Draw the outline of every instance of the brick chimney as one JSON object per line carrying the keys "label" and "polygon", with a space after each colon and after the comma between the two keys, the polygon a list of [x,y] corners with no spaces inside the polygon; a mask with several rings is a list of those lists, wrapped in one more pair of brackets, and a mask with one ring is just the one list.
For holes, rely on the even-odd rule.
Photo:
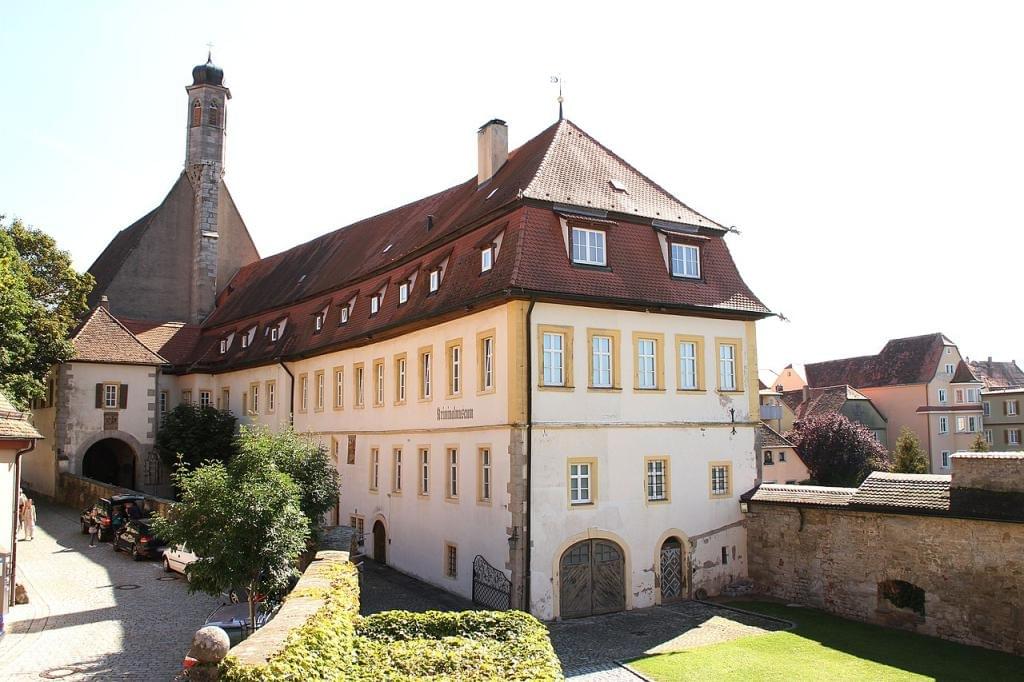
{"label": "brick chimney", "polygon": [[100,300],[99,307],[109,311],[110,308],[108,296],[106,295],[102,295]]}
{"label": "brick chimney", "polygon": [[508,156],[508,128],[505,121],[498,119],[492,119],[483,125],[478,131],[478,185],[485,183],[503,166]]}

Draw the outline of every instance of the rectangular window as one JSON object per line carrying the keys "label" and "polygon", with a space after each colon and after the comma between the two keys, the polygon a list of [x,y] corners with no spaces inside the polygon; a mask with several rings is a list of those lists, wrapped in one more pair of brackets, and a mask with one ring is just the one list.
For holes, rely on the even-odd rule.
{"label": "rectangular window", "polygon": [[266,385],[267,399],[267,412],[272,413],[276,410],[276,381],[268,381]]}
{"label": "rectangular window", "polygon": [[948,417],[944,416],[940,416],[938,419],[938,433],[943,434],[948,433]]}
{"label": "rectangular window", "polygon": [[721,546],[721,563],[723,566],[727,565],[729,560],[728,549],[726,546]]}
{"label": "rectangular window", "polygon": [[731,464],[725,463],[712,463],[710,466],[710,493],[712,497],[723,497],[731,495]]}
{"label": "rectangular window", "polygon": [[323,329],[324,319],[324,313],[317,313],[315,316],[315,333],[319,333]]}
{"label": "rectangular window", "polygon": [[315,405],[315,411],[323,411],[325,404],[325,375],[323,370],[315,371],[315,384],[316,388]]}
{"label": "rectangular window", "polygon": [[458,452],[457,448],[448,448],[447,453],[447,467],[448,471],[446,496],[449,498],[457,498],[459,490],[458,485]]}
{"label": "rectangular window", "polygon": [[199,393],[199,402],[200,406],[205,407],[210,407],[212,402],[211,392],[207,390],[201,390]]}
{"label": "rectangular window", "polygon": [[611,336],[599,335],[592,335],[591,340],[591,386],[597,388],[613,388],[613,341]]}
{"label": "rectangular window", "polygon": [[308,375],[302,374],[300,377],[300,412],[306,413],[308,407]]}
{"label": "rectangular window", "polygon": [[967,402],[971,403],[975,403],[979,402],[980,398],[980,393],[979,389],[975,388],[969,388],[966,392],[966,398]]}
{"label": "rectangular window", "polygon": [[[168,406],[168,391],[160,391],[159,396],[159,411],[161,415],[166,414]],[[227,409],[226,405],[224,409]]]}
{"label": "rectangular window", "polygon": [[[778,454],[778,459],[780,463],[786,461],[786,455],[785,451],[779,451]],[[875,434],[877,440],[879,434]]]}
{"label": "rectangular window", "polygon": [[978,431],[978,421],[976,416],[968,416],[967,421],[967,430],[972,433]]}
{"label": "rectangular window", "polygon": [[967,430],[967,422],[966,418],[961,416],[956,418],[956,426],[957,432],[963,432]]}
{"label": "rectangular window", "polygon": [[395,448],[393,451],[393,472],[392,491],[396,493],[400,493],[402,489],[402,448]]}
{"label": "rectangular window", "polygon": [[949,468],[950,456],[950,451],[941,451],[941,468]]}
{"label": "rectangular window", "polygon": [[1016,416],[1018,413],[1018,400],[1009,400],[1004,402],[1004,411],[1007,416]]}
{"label": "rectangular window", "polygon": [[1006,431],[1007,437],[1007,442],[1013,445],[1017,445],[1021,444],[1021,429],[1009,429]]}
{"label": "rectangular window", "polygon": [[964,390],[959,388],[955,390],[955,401],[958,405],[964,402]]}
{"label": "rectangular window", "polygon": [[250,400],[250,405],[249,407],[250,415],[257,415],[259,412],[260,399],[259,390],[260,388],[258,383],[252,383],[250,386],[249,396]]}
{"label": "rectangular window", "polygon": [[947,401],[947,390],[943,388],[938,388],[938,402],[941,404],[945,404]]}
{"label": "rectangular window", "polygon": [[658,366],[657,359],[657,344],[654,339],[646,338],[638,338],[636,347],[637,369],[636,374],[637,388],[644,389],[658,389],[657,378]]}
{"label": "rectangular window", "polygon": [[364,374],[364,368],[361,362],[354,366],[354,390],[355,394],[354,399],[354,403],[356,407],[360,408],[364,406],[364,389],[365,385]]}
{"label": "rectangular window", "polygon": [[219,350],[220,354],[225,354],[227,349],[227,340],[225,339],[221,339],[219,343]]}
{"label": "rectangular window", "polygon": [[399,305],[405,304],[408,300],[409,292],[409,282],[403,282],[399,284],[398,296],[399,298]]}
{"label": "rectangular window", "polygon": [[230,410],[230,388],[223,388],[221,392],[222,393],[221,402],[221,409],[226,410]]}
{"label": "rectangular window", "polygon": [[419,448],[419,466],[420,470],[419,483],[419,494],[424,495],[429,495],[430,487],[430,454],[428,448]]}
{"label": "rectangular window", "polygon": [[455,545],[450,543],[445,543],[445,573],[446,577],[453,578],[457,578],[457,549]]}
{"label": "rectangular window", "polygon": [[344,370],[340,367],[336,367],[334,370],[334,405],[335,409],[341,409],[344,405]]}
{"label": "rectangular window", "polygon": [[371,316],[376,315],[379,311],[381,300],[380,294],[376,294],[370,297],[370,312]]}
{"label": "rectangular window", "polygon": [[700,251],[699,247],[685,244],[671,244],[671,271],[673,276],[691,278],[700,278]]}
{"label": "rectangular window", "polygon": [[279,336],[280,329],[277,325],[270,328],[270,340],[272,343],[277,341]]}
{"label": "rectangular window", "polygon": [[737,345],[730,343],[719,343],[719,388],[723,391],[734,391],[738,390],[737,373]]}
{"label": "rectangular window", "polygon": [[374,370],[374,406],[379,407],[384,405],[384,364],[382,359],[374,360],[373,372]]}
{"label": "rectangular window", "polygon": [[430,272],[429,279],[429,292],[432,293],[438,291],[439,287],[441,271],[439,269],[435,269]]}
{"label": "rectangular window", "polygon": [[370,492],[376,492],[379,488],[380,462],[380,454],[378,448],[371,448],[370,461],[371,470],[370,473]]}
{"label": "rectangular window", "polygon": [[486,335],[479,339],[479,381],[480,391],[487,392],[494,389],[494,336],[487,332]]}
{"label": "rectangular window", "polygon": [[192,390],[183,390],[182,393],[182,403],[187,404],[192,404]]}
{"label": "rectangular window", "polygon": [[407,374],[406,357],[403,355],[398,357],[395,364],[396,380],[396,402],[403,405],[406,401],[406,392]]}
{"label": "rectangular window", "polygon": [[602,266],[606,266],[605,232],[604,231],[573,227],[572,232],[572,240],[573,262],[580,264]]}
{"label": "rectangular window", "polygon": [[582,505],[593,503],[592,488],[592,470],[593,462],[589,461],[569,461],[569,500],[571,505]]}
{"label": "rectangular window", "polygon": [[945,373],[950,375],[954,375],[955,368],[954,364],[946,364],[945,367]]}
{"label": "rectangular window", "polygon": [[420,373],[420,400],[431,400],[432,392],[432,353],[430,348],[420,349],[420,359],[419,363]]}
{"label": "rectangular window", "polygon": [[699,388],[698,379],[698,364],[697,343],[693,341],[688,341],[684,340],[679,342],[679,386],[681,390],[695,390]]}
{"label": "rectangular window", "polygon": [[250,335],[251,331],[241,335],[241,348],[246,349],[244,348],[248,348]]}
{"label": "rectangular window", "polygon": [[481,250],[481,272],[486,272],[491,270],[493,266],[493,259],[494,251],[493,247],[489,247]]}
{"label": "rectangular window", "polygon": [[993,431],[990,429],[986,429],[984,432],[985,440],[987,444],[992,445],[994,441],[993,436]]}
{"label": "rectangular window", "polygon": [[554,333],[543,333],[543,383],[547,386],[565,386],[564,358],[565,350],[564,351],[565,339],[564,334]]}
{"label": "rectangular window", "polygon": [[349,322],[349,305],[343,305],[340,310],[340,320],[339,324],[343,325]]}
{"label": "rectangular window", "polygon": [[650,502],[668,501],[668,463],[666,459],[648,459],[646,462],[646,476],[647,500]]}
{"label": "rectangular window", "polygon": [[448,397],[456,397],[461,395],[462,363],[461,346],[461,341],[449,341],[446,345],[447,349],[448,371]]}
{"label": "rectangular window", "polygon": [[492,471],[491,452],[490,448],[484,447],[478,449],[478,500],[484,502],[490,502],[492,493]]}
{"label": "rectangular window", "polygon": [[[118,406],[118,398],[119,384],[109,383],[103,385],[103,408],[108,409],[116,409]],[[186,402],[191,402],[191,395],[189,391],[189,400]],[[184,400],[184,392],[183,394],[183,402]]]}

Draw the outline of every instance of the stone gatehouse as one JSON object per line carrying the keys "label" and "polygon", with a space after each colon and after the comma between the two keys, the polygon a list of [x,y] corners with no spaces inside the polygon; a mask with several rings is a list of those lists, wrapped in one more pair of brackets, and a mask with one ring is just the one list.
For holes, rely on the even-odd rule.
{"label": "stone gatehouse", "polygon": [[764,485],[747,495],[748,564],[750,577],[762,593],[823,609],[850,618],[898,627],[973,645],[1024,654],[1024,454],[961,454],[955,455],[952,476],[873,473],[859,488],[828,488],[808,486]]}

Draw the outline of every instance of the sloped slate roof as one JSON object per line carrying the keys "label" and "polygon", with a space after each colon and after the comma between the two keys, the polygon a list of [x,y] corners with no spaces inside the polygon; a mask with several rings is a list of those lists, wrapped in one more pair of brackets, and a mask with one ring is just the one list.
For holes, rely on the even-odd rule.
{"label": "sloped slate roof", "polygon": [[187,363],[201,335],[201,328],[197,325],[188,324],[179,322],[158,322],[118,318],[122,324],[138,338],[146,347],[166,360],[170,364],[177,365]]}
{"label": "sloped slate roof", "polygon": [[0,391],[0,440],[40,439],[42,436],[29,421],[28,415],[18,410],[6,396]]}
{"label": "sloped slate roof", "polygon": [[750,494],[748,500],[759,502],[806,505],[828,507],[846,507],[858,489],[851,488],[798,485],[784,484],[762,484]]}
{"label": "sloped slate roof", "polygon": [[809,364],[805,366],[808,385],[815,387],[833,386],[847,384],[857,388],[923,383],[927,383],[935,374],[944,347],[949,341],[942,333],[935,333],[920,336],[889,340],[878,355],[855,357]]}
{"label": "sloped slate roof", "polygon": [[93,309],[72,336],[72,342],[76,352],[72,361],[97,362],[116,364],[162,365],[167,364],[166,360],[146,346],[126,327],[101,305]]}
{"label": "sloped slate roof", "polygon": [[809,388],[808,393],[808,399],[804,400],[803,391],[786,391],[781,396],[781,400],[793,411],[796,418],[801,419],[819,415],[839,413],[848,400],[870,400],[850,385]]}
{"label": "sloped slate roof", "polygon": [[152,219],[159,210],[159,206],[128,227],[118,232],[87,271],[95,277],[95,285],[88,297],[88,304],[92,307],[98,304],[101,296],[108,288],[121,268],[126,258],[139,244],[146,232]]}
{"label": "sloped slate roof", "polygon": [[763,422],[759,426],[761,438],[761,447],[765,448],[770,447],[795,447],[790,441]]}
{"label": "sloped slate roof", "polygon": [[969,365],[961,359],[952,378],[951,383],[975,383],[980,381],[978,377],[973,373]]}
{"label": "sloped slate roof", "polygon": [[973,361],[969,363],[974,374],[983,382],[985,387],[990,389],[997,388],[1024,387],[1024,373],[1015,361],[1006,362],[986,360],[987,361]]}
{"label": "sloped slate roof", "polygon": [[850,501],[851,506],[949,511],[951,475],[872,472],[860,486]]}

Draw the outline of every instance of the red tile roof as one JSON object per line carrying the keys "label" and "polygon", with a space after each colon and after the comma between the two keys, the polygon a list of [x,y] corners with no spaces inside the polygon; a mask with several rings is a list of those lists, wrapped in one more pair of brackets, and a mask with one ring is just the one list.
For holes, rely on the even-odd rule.
{"label": "red tile roof", "polygon": [[92,310],[72,336],[72,343],[76,351],[72,361],[120,364],[160,365],[168,364],[166,360],[146,346],[126,327],[101,305]]}
{"label": "red tile roof", "polygon": [[970,366],[976,376],[984,383],[984,387],[988,389],[999,388],[1024,387],[1024,373],[1015,361],[1004,362],[988,360],[984,361],[969,361]]}
{"label": "red tile roof", "polygon": [[0,391],[0,440],[16,440],[37,439],[44,438],[29,421],[29,415],[22,412]]}
{"label": "red tile roof", "polygon": [[878,355],[856,357],[809,364],[805,366],[808,385],[818,387],[848,384],[856,388],[925,383],[931,380],[935,374],[945,345],[952,344],[941,332],[920,336],[889,340]]}
{"label": "red tile roof", "polygon": [[149,349],[162,357],[171,364],[178,365],[187,363],[201,334],[201,328],[197,325],[188,324],[179,322],[158,322],[118,318],[121,323],[130,331]]}
{"label": "red tile roof", "polygon": [[753,491],[744,495],[745,499],[757,502],[804,505],[830,507],[845,507],[857,491],[857,488],[851,488],[782,484],[762,484]]}
{"label": "red tile roof", "polygon": [[893,473],[883,472],[872,472],[858,488],[856,493],[850,500],[850,506],[948,511],[950,506],[950,475]]}
{"label": "red tile roof", "polygon": [[817,415],[840,413],[848,400],[869,400],[867,397],[849,385],[818,387],[808,389],[808,398],[804,401],[804,392],[800,390],[783,392],[780,399],[793,411],[796,419],[803,419]]}
{"label": "red tile roof", "polygon": [[766,424],[762,422],[759,427],[761,438],[761,448],[795,447],[790,441]]}

